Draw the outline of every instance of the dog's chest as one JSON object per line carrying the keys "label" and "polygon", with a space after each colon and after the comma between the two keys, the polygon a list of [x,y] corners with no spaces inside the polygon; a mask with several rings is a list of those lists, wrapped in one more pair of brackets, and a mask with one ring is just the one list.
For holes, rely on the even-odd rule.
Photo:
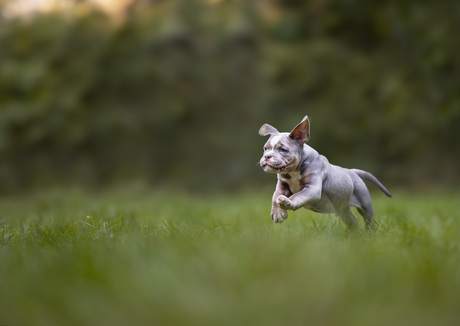
{"label": "dog's chest", "polygon": [[298,171],[294,172],[288,173],[283,173],[279,174],[279,178],[281,182],[287,184],[292,193],[296,193],[303,189],[302,177],[301,173]]}

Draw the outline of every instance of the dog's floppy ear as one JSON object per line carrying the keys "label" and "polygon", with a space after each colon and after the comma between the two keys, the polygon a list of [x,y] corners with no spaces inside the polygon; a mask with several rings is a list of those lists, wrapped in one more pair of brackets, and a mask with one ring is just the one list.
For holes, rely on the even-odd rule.
{"label": "dog's floppy ear", "polygon": [[289,137],[293,139],[297,142],[301,144],[306,143],[310,138],[310,123],[307,115],[302,120],[291,132],[289,136]]}
{"label": "dog's floppy ear", "polygon": [[279,133],[279,131],[275,128],[272,126],[268,124],[264,124],[260,129],[259,131],[259,135],[264,136],[271,135],[271,136],[280,134]]}

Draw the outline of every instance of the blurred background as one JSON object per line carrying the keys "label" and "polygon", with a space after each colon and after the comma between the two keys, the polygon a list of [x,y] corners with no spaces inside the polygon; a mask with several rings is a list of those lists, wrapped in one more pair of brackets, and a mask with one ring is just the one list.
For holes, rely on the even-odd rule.
{"label": "blurred background", "polygon": [[289,131],[307,114],[311,122],[311,145],[335,164],[369,170],[388,186],[411,189],[449,188],[458,186],[460,149],[460,1],[439,1],[257,0],[167,0],[0,0],[0,193],[18,193],[44,187],[75,185],[97,188],[141,180],[151,187],[178,186],[188,190],[225,191],[265,185],[273,186],[274,176],[268,176],[257,165],[265,140],[256,133],[263,123],[269,123],[284,131]]}

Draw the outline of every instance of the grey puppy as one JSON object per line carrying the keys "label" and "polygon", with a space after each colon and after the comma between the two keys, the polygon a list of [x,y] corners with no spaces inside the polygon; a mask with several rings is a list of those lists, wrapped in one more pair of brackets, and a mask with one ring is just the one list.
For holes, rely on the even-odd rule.
{"label": "grey puppy", "polygon": [[260,136],[270,136],[264,147],[264,154],[260,160],[260,164],[265,172],[277,173],[278,180],[272,200],[271,218],[276,223],[280,223],[288,217],[287,210],[296,210],[302,207],[320,213],[333,213],[340,217],[346,225],[353,228],[357,226],[357,219],[349,207],[355,207],[363,218],[367,227],[371,228],[374,222],[374,210],[369,192],[363,180],[368,180],[372,182],[389,197],[392,197],[388,190],[371,174],[365,171],[356,169],[348,169],[330,164],[326,157],[319,154],[316,150],[305,144],[310,138],[310,123],[307,115],[290,133],[280,132],[270,124],[264,124],[259,131]]}

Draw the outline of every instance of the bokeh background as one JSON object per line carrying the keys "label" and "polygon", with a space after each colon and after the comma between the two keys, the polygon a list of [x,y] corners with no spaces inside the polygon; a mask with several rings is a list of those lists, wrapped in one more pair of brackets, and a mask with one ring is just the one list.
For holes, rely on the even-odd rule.
{"label": "bokeh background", "polygon": [[139,180],[152,187],[179,186],[186,190],[225,191],[274,183],[257,165],[265,140],[257,134],[259,127],[267,122],[287,132],[307,114],[311,121],[311,145],[335,164],[369,170],[388,186],[410,189],[424,189],[457,187],[459,181],[460,135],[460,1],[367,1],[327,0],[295,1],[255,0],[251,1],[187,0],[180,1],[114,0],[0,0],[0,193],[15,193],[59,185],[78,185],[97,188]]}

